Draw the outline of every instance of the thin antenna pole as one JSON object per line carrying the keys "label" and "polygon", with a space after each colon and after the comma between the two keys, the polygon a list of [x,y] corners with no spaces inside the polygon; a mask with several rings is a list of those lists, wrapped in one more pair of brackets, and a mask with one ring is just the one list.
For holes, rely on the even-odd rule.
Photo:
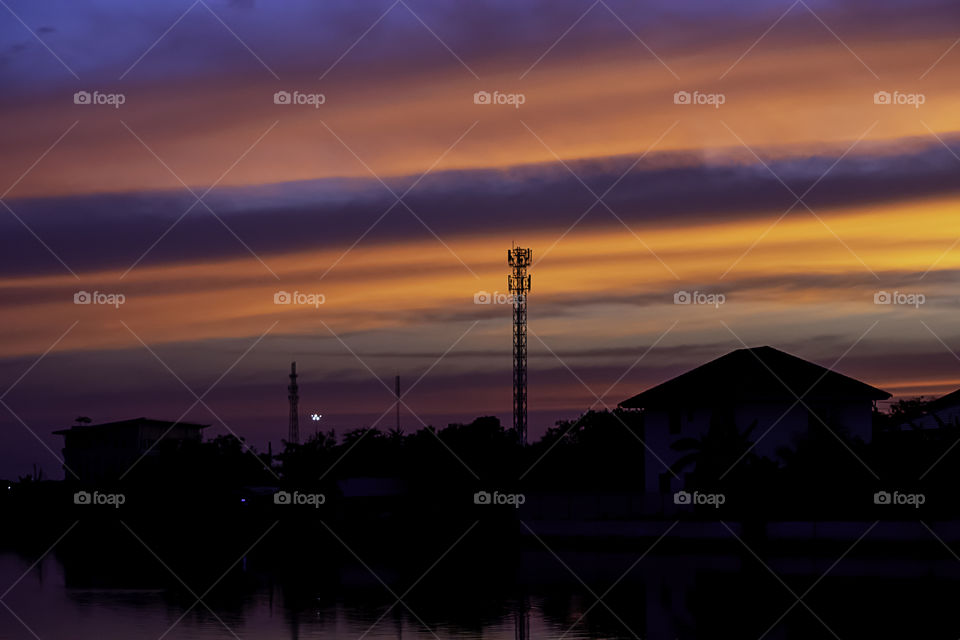
{"label": "thin antenna pole", "polygon": [[299,444],[299,397],[297,381],[296,362],[291,363],[290,383],[288,386],[288,397],[290,408],[288,434],[288,442]]}
{"label": "thin antenna pole", "polygon": [[401,396],[400,391],[400,377],[398,374],[395,376],[396,412],[396,429],[398,433],[400,429],[400,400]]}

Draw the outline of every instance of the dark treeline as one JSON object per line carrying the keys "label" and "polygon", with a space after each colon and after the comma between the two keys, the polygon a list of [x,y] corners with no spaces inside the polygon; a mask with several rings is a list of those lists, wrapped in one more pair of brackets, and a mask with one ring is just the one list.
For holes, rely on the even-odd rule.
{"label": "dark treeline", "polygon": [[[143,516],[160,520],[176,515],[256,523],[276,517],[314,523],[303,529],[315,533],[322,518],[374,533],[381,524],[439,532],[480,518],[489,536],[514,534],[525,520],[631,520],[684,519],[727,520],[759,524],[780,520],[909,520],[960,517],[960,508],[950,493],[960,481],[960,447],[952,448],[960,439],[960,424],[942,424],[932,430],[902,427],[922,412],[922,401],[902,401],[887,412],[874,412],[874,433],[871,443],[847,436],[841,425],[822,426],[812,423],[808,431],[771,457],[758,456],[751,446],[759,436],[754,426],[717,421],[700,437],[679,437],[670,445],[678,457],[671,470],[689,491],[722,493],[726,499],[721,508],[705,505],[678,509],[672,496],[645,485],[645,465],[656,464],[658,473],[665,471],[646,448],[642,413],[619,410],[588,413],[575,420],[559,422],[535,442],[521,448],[514,433],[493,417],[480,417],[470,423],[410,431],[363,429],[315,434],[302,444],[286,443],[280,452],[259,452],[232,435],[194,443],[161,442],[155,454],[144,458],[122,482],[104,483],[52,482],[23,477],[0,496],[0,507],[9,514],[19,510],[40,518]],[[123,492],[127,499],[120,510],[73,505],[74,491]],[[923,493],[924,505],[874,505],[874,493],[892,491]],[[322,494],[324,502],[313,507],[276,503],[276,491]],[[524,504],[476,504],[477,492],[524,495]],[[37,509],[38,501],[55,507]]]}
{"label": "dark treeline", "polygon": [[[950,492],[960,475],[951,446],[960,440],[960,425],[941,424],[936,430],[902,428],[922,412],[922,404],[902,401],[886,413],[876,412],[871,443],[847,437],[840,426],[816,427],[768,459],[748,451],[759,436],[755,426],[717,421],[702,437],[678,437],[671,446],[679,456],[673,469],[690,489],[727,495],[724,506],[677,510],[671,497],[644,485],[645,464],[659,464],[646,451],[642,414],[629,411],[588,412],[576,420],[562,421],[526,448],[495,418],[408,432],[359,429],[340,434],[322,433],[273,453],[255,451],[233,435],[196,443],[161,443],[156,454],[142,460],[123,482],[94,485],[23,478],[0,496],[0,509],[7,527],[0,528],[0,542],[11,542],[28,559],[39,557],[65,532],[53,551],[71,588],[164,588],[170,606],[187,607],[195,602],[179,583],[211,585],[229,568],[231,578],[213,595],[212,605],[241,617],[241,605],[264,584],[277,585],[290,607],[316,617],[318,605],[353,598],[366,602],[373,592],[386,606],[394,602],[372,575],[358,587],[355,578],[389,566],[391,585],[419,584],[414,609],[452,624],[470,625],[469,612],[479,606],[493,620],[524,593],[542,593],[543,615],[572,622],[562,593],[551,580],[576,580],[523,527],[546,519],[648,519],[662,532],[673,519],[721,520],[740,524],[752,548],[764,550],[761,524],[777,520],[933,520],[958,516]],[[711,567],[712,557],[690,560],[690,543],[671,534],[656,549],[676,561],[644,568],[655,577],[690,570],[712,595],[694,603],[700,619],[738,624],[759,606],[776,610],[778,593],[762,565],[749,562],[731,574]],[[943,583],[902,592],[898,581],[841,577],[824,585],[824,597],[867,612],[887,603],[936,613]],[[871,499],[876,491],[895,489],[925,493],[924,507],[877,507]],[[128,501],[120,508],[73,505],[72,493],[83,491],[122,492]],[[524,493],[527,502],[520,508],[474,504],[475,492]],[[276,491],[321,492],[327,500],[318,507],[275,504]],[[616,610],[632,611],[649,573],[629,575]],[[716,541],[695,540],[695,551],[707,553],[715,545],[743,551],[719,523],[706,522],[720,533]],[[598,538],[581,543],[607,553],[620,544],[646,549],[650,539],[627,542]],[[912,557],[943,558],[943,549],[927,540],[911,548]],[[633,506],[589,516],[582,505],[605,502]],[[596,635],[614,635],[619,620],[593,617]],[[596,556],[572,555],[576,572],[588,571]],[[856,551],[890,553],[869,538]],[[421,583],[424,571],[447,549],[453,549]],[[459,622],[457,602],[473,603]],[[738,635],[759,635],[767,622]],[[820,542],[801,540],[805,550]]]}
{"label": "dark treeline", "polygon": [[[657,487],[644,487],[644,464],[661,465],[646,447],[642,413],[619,410],[589,412],[574,420],[559,422],[534,443],[521,448],[513,431],[494,417],[481,417],[468,424],[452,424],[440,429],[429,427],[410,432],[361,428],[338,434],[334,432],[317,433],[301,444],[285,443],[281,452],[261,453],[234,436],[218,436],[204,442],[160,442],[155,453],[142,459],[123,481],[108,486],[151,486],[168,491],[240,491],[245,487],[325,488],[336,497],[339,483],[352,478],[388,478],[398,481],[406,493],[445,494],[483,490],[573,493],[656,493]],[[842,496],[873,489],[918,487],[936,494],[937,488],[953,486],[960,477],[960,466],[951,463],[952,447],[960,437],[960,425],[941,424],[937,429],[904,429],[900,427],[922,412],[923,400],[907,400],[894,404],[889,412],[874,412],[874,438],[868,443],[848,436],[840,424],[827,428],[812,421],[809,431],[771,458],[757,456],[750,446],[760,437],[754,426],[715,421],[703,436],[677,438],[670,447],[681,456],[672,469],[690,489],[723,491],[766,504],[763,512],[775,514],[783,507],[798,508],[809,502],[823,507],[855,504]],[[34,479],[21,477],[19,486],[29,485]],[[768,494],[782,496],[775,501]]]}

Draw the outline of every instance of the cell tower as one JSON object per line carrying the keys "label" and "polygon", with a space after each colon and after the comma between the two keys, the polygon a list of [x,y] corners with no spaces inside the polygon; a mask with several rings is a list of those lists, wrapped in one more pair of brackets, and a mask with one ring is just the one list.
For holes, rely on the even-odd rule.
{"label": "cell tower", "polygon": [[296,368],[296,361],[291,363],[290,383],[288,386],[288,396],[290,407],[288,435],[288,442],[299,444],[299,399]]}
{"label": "cell tower", "polygon": [[514,359],[513,380],[513,414],[514,428],[521,444],[525,446],[527,442],[527,296],[531,286],[531,278],[527,273],[527,268],[532,264],[532,249],[528,248],[513,247],[508,253],[508,263],[512,270],[508,277],[508,288],[512,295],[513,311],[513,355]]}

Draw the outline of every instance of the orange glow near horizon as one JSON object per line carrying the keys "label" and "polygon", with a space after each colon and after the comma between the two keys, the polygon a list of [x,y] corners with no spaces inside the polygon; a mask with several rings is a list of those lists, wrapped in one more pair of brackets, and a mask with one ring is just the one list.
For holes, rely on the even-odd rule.
{"label": "orange glow near horizon", "polygon": [[[702,332],[715,332],[717,316],[738,327],[764,327],[803,319],[862,332],[858,318],[877,311],[872,304],[873,291],[885,287],[860,264],[861,259],[876,272],[923,272],[950,247],[945,237],[960,233],[960,221],[950,214],[957,200],[934,201],[818,213],[830,229],[805,210],[796,210],[768,232],[778,213],[756,219],[676,228],[636,228],[635,233],[679,276],[678,280],[633,236],[613,221],[604,230],[575,230],[546,253],[556,236],[540,233],[523,238],[535,251],[535,282],[531,310],[539,337],[565,347],[571,334],[580,342],[634,347],[650,342],[675,320],[682,320],[676,334],[692,341]],[[276,333],[287,335],[323,335],[321,320],[338,333],[380,334],[386,331],[425,330],[454,335],[457,331],[443,328],[445,313],[483,321],[477,338],[497,345],[509,319],[508,310],[473,305],[476,290],[504,290],[506,267],[491,248],[505,243],[501,238],[468,236],[445,239],[480,278],[476,279],[433,238],[381,246],[358,245],[319,283],[318,275],[341,256],[342,249],[262,256],[281,279],[276,281],[254,258],[138,267],[121,281],[117,272],[82,273],[80,282],[65,274],[0,280],[0,290],[28,289],[40,293],[35,304],[0,310],[0,322],[7,328],[0,346],[4,358],[41,353],[64,328],[63,303],[78,290],[123,291],[127,300],[121,308],[76,306],[71,309],[79,324],[59,350],[130,349],[139,345],[120,323],[121,319],[151,345],[256,336],[277,321]],[[674,291],[702,287],[726,293],[727,303],[721,308],[681,316],[672,301]],[[319,308],[275,305],[272,298],[278,290],[323,293],[326,302]],[[937,264],[938,269],[960,269],[960,252],[949,252]],[[948,386],[954,377],[912,384],[918,392]],[[918,330],[913,340],[932,350],[937,346]],[[767,237],[737,263],[752,242],[765,232]],[[806,274],[822,280],[793,284],[792,279]],[[930,283],[922,286],[931,296],[943,286]],[[632,319],[628,324],[615,321],[619,314]],[[448,265],[436,271],[438,261]]]}

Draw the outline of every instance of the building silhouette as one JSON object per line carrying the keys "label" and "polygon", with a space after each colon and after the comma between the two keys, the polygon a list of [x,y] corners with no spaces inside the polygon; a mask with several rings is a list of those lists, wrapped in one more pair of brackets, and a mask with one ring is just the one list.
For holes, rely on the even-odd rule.
{"label": "building silhouette", "polygon": [[[671,468],[683,454],[670,447],[680,438],[702,438],[714,424],[733,425],[742,432],[755,424],[750,437],[756,442],[754,453],[772,458],[779,447],[789,446],[797,435],[805,434],[824,423],[829,428],[869,442],[872,436],[872,412],[876,402],[890,397],[889,393],[769,346],[736,350],[621,402],[619,407],[643,411],[644,442]],[[683,488],[680,481],[647,451],[645,463],[645,491],[666,494]]]}
{"label": "building silhouette", "polygon": [[[64,436],[64,447],[62,451],[65,465],[83,482],[100,482],[117,480],[143,458],[155,458],[161,455],[161,448],[156,446],[161,439],[165,442],[201,442],[203,429],[210,425],[158,420],[141,417],[128,420],[92,425],[78,425],[52,432]],[[73,479],[69,472],[68,479]]]}

